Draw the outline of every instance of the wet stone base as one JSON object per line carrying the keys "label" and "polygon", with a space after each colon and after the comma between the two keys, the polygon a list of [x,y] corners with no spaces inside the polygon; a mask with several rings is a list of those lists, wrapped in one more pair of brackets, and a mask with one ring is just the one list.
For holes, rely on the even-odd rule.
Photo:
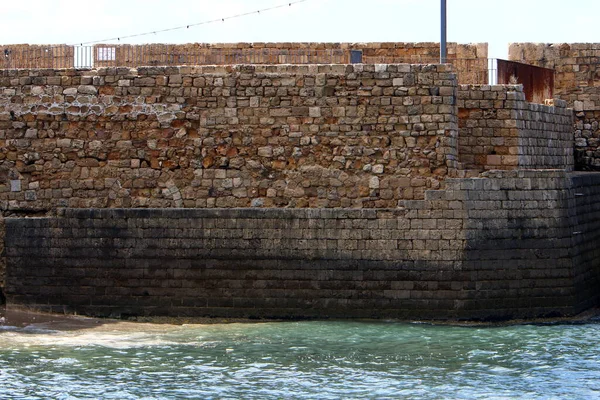
{"label": "wet stone base", "polygon": [[[522,235],[516,238],[506,229],[485,230],[485,235],[468,228],[478,221],[453,218],[431,220],[410,210],[278,209],[63,209],[57,217],[34,218],[7,218],[6,224],[7,285],[5,290],[8,304],[41,311],[124,318],[150,316],[295,319],[304,318],[356,318],[505,320],[520,318],[573,316],[589,305],[590,299],[580,299],[583,283],[578,286],[567,245],[572,242],[547,236],[527,237],[527,221],[521,221],[514,228]],[[412,238],[423,233],[439,238],[437,242]],[[557,228],[546,227],[546,235],[557,234]],[[596,258],[589,248],[587,256],[592,264]],[[587,267],[581,274],[596,270]],[[506,235],[495,239],[490,235]]]}

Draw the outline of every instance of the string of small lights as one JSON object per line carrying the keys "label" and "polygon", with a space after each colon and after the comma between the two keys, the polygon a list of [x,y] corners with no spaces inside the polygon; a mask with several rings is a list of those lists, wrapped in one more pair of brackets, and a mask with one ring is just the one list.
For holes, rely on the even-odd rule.
{"label": "string of small lights", "polygon": [[[186,29],[203,25],[221,22],[222,23],[234,19],[252,15],[259,15],[266,12],[274,10],[288,7],[309,1],[310,0],[294,0],[270,7],[223,17],[180,26],[134,34],[129,35],[117,36],[110,38],[98,40],[75,43],[68,45],[57,45],[41,46],[31,49],[22,49],[14,51],[8,47],[3,49],[2,54],[5,57],[0,57],[0,68],[10,68],[11,64],[10,60],[15,56],[20,59],[24,60],[28,67],[34,66],[37,61],[33,58],[47,59],[48,57],[53,58],[61,58],[59,62],[62,66],[62,58],[72,59],[74,55],[78,59],[78,47],[82,51],[87,54],[88,50],[88,46],[108,42],[120,42],[125,39],[159,34],[160,33]],[[55,50],[62,54],[58,56],[54,54]]]}
{"label": "string of small lights", "polygon": [[120,41],[123,39],[138,37],[179,30],[187,29],[198,26],[221,22],[225,22],[229,20],[243,17],[262,13],[291,6],[308,1],[310,0],[298,0],[290,2],[270,7],[248,12],[241,13],[229,16],[180,26],[169,28],[151,31],[135,34],[120,36],[99,40],[83,42],[72,44],[72,46],[80,45],[81,46],[106,42],[113,41]]}

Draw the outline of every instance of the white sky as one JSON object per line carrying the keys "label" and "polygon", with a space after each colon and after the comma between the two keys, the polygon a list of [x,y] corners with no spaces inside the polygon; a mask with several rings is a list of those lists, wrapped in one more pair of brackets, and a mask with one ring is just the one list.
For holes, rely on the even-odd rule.
{"label": "white sky", "polygon": [[[118,43],[255,42],[296,42],[305,41],[328,42],[414,41],[439,41],[440,0],[307,0],[306,2],[252,16],[170,32],[123,40]],[[35,44],[72,44],[152,31],[201,22],[288,3],[292,0],[79,0],[1,0],[0,44],[30,43]],[[600,42],[600,32],[598,20],[600,13],[600,0],[448,0],[448,41],[463,43],[490,42],[490,57],[507,58],[508,42]]]}

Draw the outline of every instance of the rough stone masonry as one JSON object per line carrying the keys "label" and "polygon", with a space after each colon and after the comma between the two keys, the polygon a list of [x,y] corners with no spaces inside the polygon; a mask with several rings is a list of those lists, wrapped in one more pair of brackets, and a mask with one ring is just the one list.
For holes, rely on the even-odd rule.
{"label": "rough stone masonry", "polygon": [[457,120],[454,111],[456,79],[449,66],[385,65],[328,65],[320,66],[269,66],[109,68],[81,72],[73,70],[4,70],[0,78],[0,128],[2,181],[0,203],[3,209],[47,210],[62,207],[329,207],[396,207],[401,199],[423,198],[425,189],[439,188],[444,178],[455,173],[457,162],[456,144]]}
{"label": "rough stone masonry", "polygon": [[8,306],[99,315],[185,315],[267,317],[367,317],[492,319],[574,314],[597,303],[599,258],[595,244],[598,230],[600,177],[572,173],[571,115],[560,100],[539,106],[525,103],[521,86],[458,86],[451,65],[387,65],[314,65],[109,68],[94,70],[3,70],[0,77],[0,205],[9,218],[5,219],[6,293]]}
{"label": "rough stone masonry", "polygon": [[600,170],[600,130],[599,126],[600,118],[600,73],[598,69],[600,53],[600,43],[514,43],[510,45],[509,54],[510,59],[543,67],[555,69],[555,93],[557,97],[567,102],[569,106],[574,109],[576,118],[574,127],[575,145],[575,157],[577,169],[582,170]]}

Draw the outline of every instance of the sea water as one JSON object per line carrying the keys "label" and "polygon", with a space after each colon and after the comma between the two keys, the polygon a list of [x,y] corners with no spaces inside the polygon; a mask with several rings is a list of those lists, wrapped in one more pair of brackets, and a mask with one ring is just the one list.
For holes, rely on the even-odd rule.
{"label": "sea water", "polygon": [[123,322],[103,322],[81,325],[34,323],[19,327],[0,323],[0,399],[7,399],[375,399],[411,398],[418,399],[460,398],[465,399],[494,398],[505,399],[600,398],[600,324],[484,326],[443,326],[419,323],[377,322],[281,322],[196,325],[164,325]]}

